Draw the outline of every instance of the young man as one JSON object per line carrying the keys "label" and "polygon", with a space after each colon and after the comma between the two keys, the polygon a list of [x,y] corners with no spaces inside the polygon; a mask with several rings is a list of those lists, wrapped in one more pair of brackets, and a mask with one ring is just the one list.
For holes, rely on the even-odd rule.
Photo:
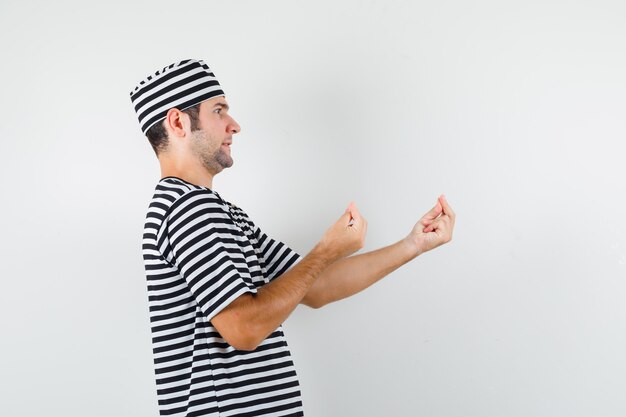
{"label": "young man", "polygon": [[144,79],[130,94],[142,131],[148,137],[161,165],[161,177],[147,211],[142,248],[147,280],[158,401],[161,416],[303,416],[298,380],[281,325],[299,303],[315,309],[361,291],[418,255],[450,241],[456,216],[442,194],[434,207],[422,217],[406,237],[394,244],[372,252],[350,256],[364,246],[367,222],[352,202],[334,225],[329,227],[317,245],[304,257],[262,232],[241,208],[223,199],[212,188],[213,177],[233,164],[230,147],[240,127],[230,114],[225,95],[213,73],[203,61],[189,59],[169,65]]}

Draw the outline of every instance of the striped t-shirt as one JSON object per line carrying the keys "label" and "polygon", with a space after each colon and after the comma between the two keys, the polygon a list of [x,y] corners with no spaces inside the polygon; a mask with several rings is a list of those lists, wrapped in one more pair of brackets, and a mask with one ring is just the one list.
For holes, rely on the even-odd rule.
{"label": "striped t-shirt", "polygon": [[281,242],[271,239],[256,226],[242,209],[224,200],[213,190],[171,176],[160,179],[148,208],[142,246],[147,282],[157,393],[160,415],[177,416],[303,416],[303,411],[298,380],[281,325],[253,351],[239,351],[228,344],[212,325],[211,319],[235,299],[245,293],[256,293],[257,289],[279,276],[301,260],[301,256]]}

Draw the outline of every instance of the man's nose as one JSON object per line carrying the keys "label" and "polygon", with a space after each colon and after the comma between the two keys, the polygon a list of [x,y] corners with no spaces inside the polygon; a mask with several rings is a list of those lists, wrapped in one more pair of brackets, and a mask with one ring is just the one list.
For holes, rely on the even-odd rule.
{"label": "man's nose", "polygon": [[236,122],[234,118],[231,117],[231,122],[228,126],[228,131],[233,134],[238,133],[242,130],[241,129],[240,125]]}

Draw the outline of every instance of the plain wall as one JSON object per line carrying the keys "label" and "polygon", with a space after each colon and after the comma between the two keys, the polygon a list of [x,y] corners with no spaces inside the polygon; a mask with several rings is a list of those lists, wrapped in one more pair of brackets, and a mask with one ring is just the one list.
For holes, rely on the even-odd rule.
{"label": "plain wall", "polygon": [[159,164],[138,125],[128,94],[138,81],[159,68],[184,58],[204,59],[220,81],[242,130],[231,146],[235,164],[214,179],[214,188],[225,198],[242,207],[263,230],[305,255],[353,199],[370,224],[365,253],[402,239],[443,192],[458,215],[453,241],[414,260],[362,293],[319,310],[298,307],[285,323],[308,417],[369,416],[489,417],[626,416],[626,163],[626,4],[622,1],[370,1],[24,2],[4,0],[0,5],[0,114],[2,215],[0,317],[0,414],[8,416],[155,416],[157,407],[141,241],[146,210],[160,175]]}

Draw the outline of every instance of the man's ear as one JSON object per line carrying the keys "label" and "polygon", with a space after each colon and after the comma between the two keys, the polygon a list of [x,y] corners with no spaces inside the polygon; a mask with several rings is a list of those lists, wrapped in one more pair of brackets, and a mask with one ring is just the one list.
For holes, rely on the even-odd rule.
{"label": "man's ear", "polygon": [[165,127],[169,135],[176,137],[185,137],[190,130],[191,126],[191,122],[189,116],[176,108],[171,108],[173,109],[168,110],[165,120]]}

